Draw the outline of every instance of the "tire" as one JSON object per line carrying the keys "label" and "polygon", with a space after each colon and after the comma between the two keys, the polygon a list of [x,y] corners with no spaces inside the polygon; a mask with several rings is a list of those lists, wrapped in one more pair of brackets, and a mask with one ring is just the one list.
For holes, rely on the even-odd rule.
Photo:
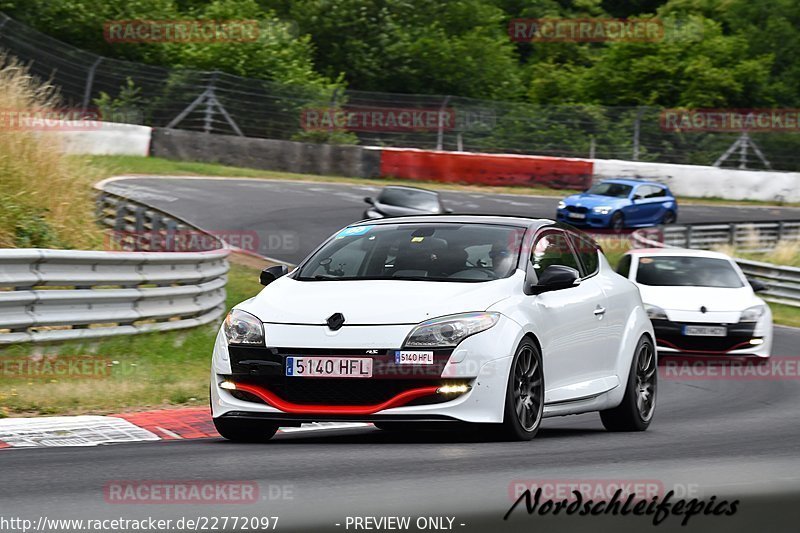
{"label": "tire", "polygon": [[610,220],[609,227],[616,231],[622,231],[625,227],[624,215],[620,212],[615,212],[612,216]]}
{"label": "tire", "polygon": [[533,439],[539,430],[542,420],[544,400],[544,382],[542,357],[539,349],[531,339],[525,338],[517,348],[512,363],[507,385],[502,434],[507,440],[526,441]]}
{"label": "tire", "polygon": [[649,427],[655,411],[658,375],[656,352],[652,341],[647,336],[643,336],[637,344],[631,366],[624,396],[619,406],[600,412],[600,417],[605,428],[609,431],[619,432],[644,431]]}
{"label": "tire", "polygon": [[662,222],[663,226],[664,225],[672,224],[676,222],[677,218],[674,212],[672,211],[667,211],[664,216]]}
{"label": "tire", "polygon": [[275,424],[257,420],[247,420],[231,418],[214,418],[213,423],[218,433],[225,439],[236,442],[265,442],[271,439],[277,431],[279,426]]}

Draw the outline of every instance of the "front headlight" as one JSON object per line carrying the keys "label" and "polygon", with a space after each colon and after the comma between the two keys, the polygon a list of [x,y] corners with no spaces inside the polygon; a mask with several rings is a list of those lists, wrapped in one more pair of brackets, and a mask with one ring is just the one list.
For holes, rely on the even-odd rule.
{"label": "front headlight", "polygon": [[258,318],[251,314],[237,309],[233,309],[229,313],[224,321],[223,328],[224,333],[229,344],[261,345],[265,345],[264,336],[263,324]]}
{"label": "front headlight", "polygon": [[666,320],[668,319],[665,310],[657,306],[644,303],[644,308],[648,316],[651,320],[655,319]]}
{"label": "front headlight", "polygon": [[404,342],[404,347],[411,348],[454,347],[467,337],[486,330],[494,326],[499,320],[499,313],[491,312],[476,312],[448,316],[432,319],[421,323],[413,329]]}
{"label": "front headlight", "polygon": [[557,209],[558,207],[559,211],[561,209],[565,209],[566,207],[566,203],[562,200],[563,201],[559,201]]}
{"label": "front headlight", "polygon": [[743,311],[740,317],[740,322],[757,322],[764,314],[766,310],[764,305],[758,305],[749,308]]}
{"label": "front headlight", "polygon": [[613,208],[610,206],[598,206],[593,208],[593,212],[599,214],[606,215],[611,212]]}

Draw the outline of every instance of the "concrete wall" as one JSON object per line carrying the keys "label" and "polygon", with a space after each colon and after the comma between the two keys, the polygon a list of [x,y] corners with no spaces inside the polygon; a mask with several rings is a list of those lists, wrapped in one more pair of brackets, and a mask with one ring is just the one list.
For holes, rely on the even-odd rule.
{"label": "concrete wall", "polygon": [[115,123],[99,122],[97,127],[72,130],[66,129],[58,131],[47,132],[60,138],[63,148],[67,153],[74,154],[103,155],[126,155],[145,156],[149,155],[152,128],[145,126]]}
{"label": "concrete wall", "polygon": [[675,194],[688,197],[714,197],[735,200],[747,199],[769,201],[800,202],[800,173],[728,169],[704,166],[638,162],[615,160],[594,160],[594,173],[595,181],[612,177],[636,177],[655,180],[668,185]]}
{"label": "concrete wall", "polygon": [[215,163],[270,170],[312,174],[348,176],[355,177],[378,177],[380,169],[380,150],[358,146],[318,144],[211,134],[181,130],[154,128],[150,155],[171,159]]}

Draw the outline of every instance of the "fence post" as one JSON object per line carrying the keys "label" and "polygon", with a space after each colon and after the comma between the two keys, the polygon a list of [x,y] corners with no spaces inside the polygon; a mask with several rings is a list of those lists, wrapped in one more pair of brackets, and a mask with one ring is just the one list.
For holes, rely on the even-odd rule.
{"label": "fence post", "polygon": [[693,226],[689,225],[686,227],[685,238],[686,244],[685,248],[691,248],[692,246],[692,227]]}
{"label": "fence post", "polygon": [[735,247],[737,243],[737,227],[738,227],[736,223],[730,223],[729,226],[729,243],[730,245]]}
{"label": "fence post", "polygon": [[[104,58],[101,55],[93,64],[90,68],[88,73],[84,91],[84,95],[81,110],[83,114],[87,111],[91,94],[94,79],[97,68]],[[103,118],[99,117],[101,119]]]}
{"label": "fence post", "polygon": [[450,95],[447,95],[443,101],[439,111],[438,121],[437,144],[437,150],[441,151],[443,148],[443,114],[449,101],[451,97]]}
{"label": "fence post", "polygon": [[633,149],[632,160],[637,162],[639,158],[640,146],[640,127],[642,115],[642,108],[637,106],[637,110],[636,117],[634,122],[633,143]]}

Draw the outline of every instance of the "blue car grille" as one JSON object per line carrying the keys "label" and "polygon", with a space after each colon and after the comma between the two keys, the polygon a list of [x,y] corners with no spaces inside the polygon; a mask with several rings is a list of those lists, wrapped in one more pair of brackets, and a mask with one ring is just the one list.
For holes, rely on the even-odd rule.
{"label": "blue car grille", "polygon": [[585,207],[581,207],[569,205],[566,208],[567,211],[577,213],[587,213],[589,212],[589,208]]}

